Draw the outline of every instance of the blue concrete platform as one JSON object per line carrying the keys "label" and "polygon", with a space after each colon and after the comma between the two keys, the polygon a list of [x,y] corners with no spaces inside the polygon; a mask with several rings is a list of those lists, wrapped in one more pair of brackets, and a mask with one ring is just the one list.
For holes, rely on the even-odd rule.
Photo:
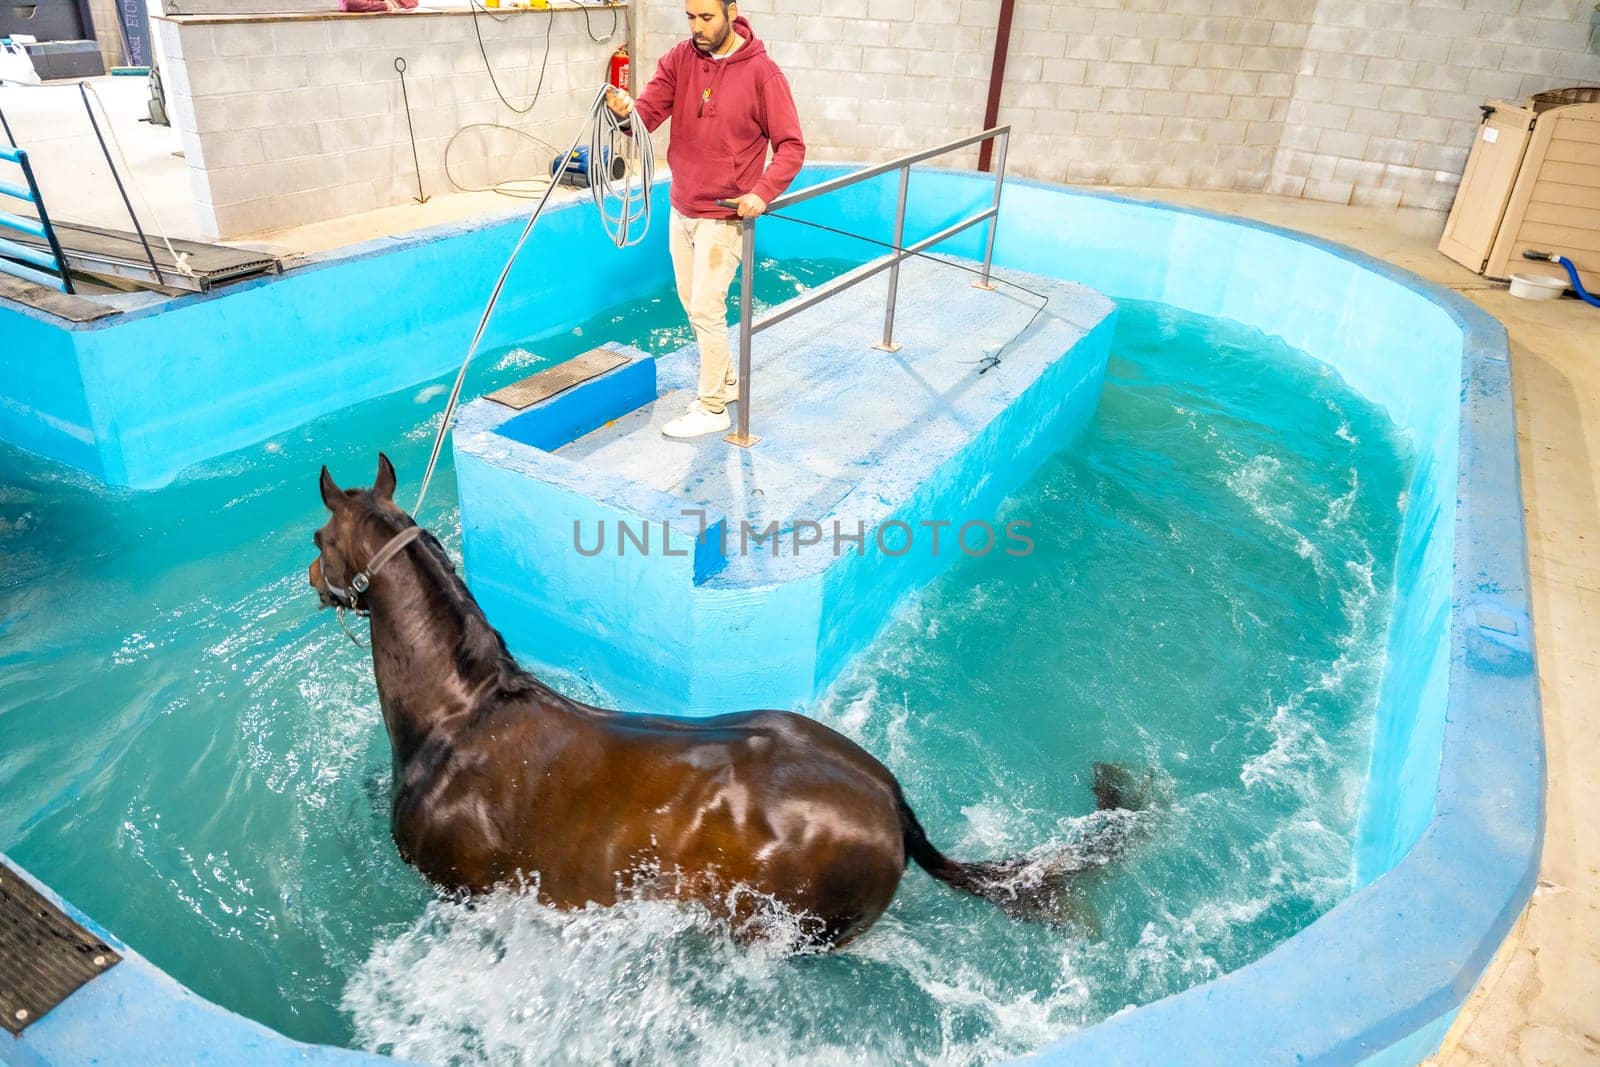
{"label": "blue concrete platform", "polygon": [[663,438],[659,429],[692,403],[699,350],[692,346],[656,361],[632,351],[630,363],[518,413],[486,398],[463,408],[454,436],[467,575],[490,618],[526,663],[583,673],[629,709],[702,716],[751,707],[794,707],[812,700],[880,629],[901,599],[965,556],[1030,550],[1027,530],[994,522],[1001,502],[1087,422],[1098,402],[1113,330],[1113,304],[1083,286],[1012,272],[996,275],[1039,293],[974,288],[972,275],[945,263],[912,260],[901,269],[895,353],[879,349],[888,280],[881,275],[758,334],[754,341],[752,429],[762,440],[746,450],[713,436],[685,442]]}

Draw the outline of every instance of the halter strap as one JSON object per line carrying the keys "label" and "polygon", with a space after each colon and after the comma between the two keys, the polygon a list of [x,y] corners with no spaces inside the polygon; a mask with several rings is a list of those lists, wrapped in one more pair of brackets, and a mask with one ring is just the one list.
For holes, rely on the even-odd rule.
{"label": "halter strap", "polygon": [[369,588],[371,579],[390,561],[421,535],[423,529],[418,525],[414,525],[399,532],[383,545],[372,558],[364,570],[355,574],[350,581],[350,588],[358,595],[364,594]]}

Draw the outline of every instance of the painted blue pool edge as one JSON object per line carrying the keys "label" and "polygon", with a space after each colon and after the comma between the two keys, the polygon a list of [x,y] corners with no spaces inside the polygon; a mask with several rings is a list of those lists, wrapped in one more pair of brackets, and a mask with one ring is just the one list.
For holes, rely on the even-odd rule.
{"label": "painted blue pool edge", "polygon": [[[1152,261],[1142,228],[1162,221],[1170,230],[1192,222],[1238,238],[1237,246],[1299,244],[1352,266],[1379,301],[1395,287],[1438,307],[1460,335],[1455,352],[1460,401],[1453,434],[1440,430],[1438,412],[1419,416],[1430,452],[1419,460],[1442,467],[1435,491],[1451,547],[1446,610],[1432,612],[1430,627],[1444,627],[1442,667],[1416,682],[1417,707],[1440,702],[1428,726],[1439,733],[1443,752],[1431,774],[1429,753],[1380,767],[1389,756],[1375,750],[1374,771],[1395,771],[1394,794],[1420,823],[1414,846],[1404,833],[1387,845],[1397,863],[1384,874],[1367,868],[1354,895],[1263,959],[1212,982],[1081,1031],[1035,1054],[1043,1062],[1082,1062],[1110,1055],[1116,1063],[1218,1062],[1413,1062],[1433,1048],[1532,891],[1543,832],[1543,745],[1528,613],[1528,579],[1505,334],[1502,326],[1461,297],[1357,252],[1260,224],[1112,195],[1081,192],[1037,182],[1012,182],[1006,195],[1011,225],[1002,225],[996,261],[1083,282],[1115,296],[1157,299],[1202,311],[1172,290],[1215,286],[1222,270],[1198,271],[1189,279],[1154,279],[1126,254],[1130,246]],[[1118,206],[1131,224],[1103,234],[1104,250],[1071,230],[1064,215],[1019,221],[1019,202],[1042,198],[1059,210]],[[93,1036],[106,1034],[105,1004],[84,989],[55,1012],[57,1027]],[[1303,278],[1272,268],[1256,272],[1257,299],[1292,301]],[[934,188],[979,195],[988,179],[959,171],[926,175]],[[1058,269],[1045,269],[1018,249],[1056,236],[1067,254]],[[913,215],[911,230],[949,217],[958,194]],[[1257,325],[1242,294],[1244,313],[1223,302],[1212,312]],[[261,1028],[219,1008],[204,1005],[249,1034]],[[302,1058],[306,1047],[282,1039],[281,1059]],[[1383,368],[1340,369],[1368,395],[1362,377]],[[811,167],[805,180],[821,180],[848,167]],[[866,189],[853,206],[877,209],[880,201]],[[8,1061],[28,1047],[26,1037],[6,1048]],[[469,236],[500,221],[448,230]],[[974,239],[945,247],[970,256]],[[350,259],[380,254],[386,247],[358,249]],[[763,249],[782,256],[782,235]],[[1402,426],[1409,413],[1386,404]],[[809,255],[828,254],[808,239]]]}
{"label": "painted blue pool edge", "polygon": [[[284,271],[206,293],[189,295],[82,323],[72,323],[0,296],[0,439],[75,468],[110,486],[159,489],[194,464],[262,441],[344,407],[440,376],[464,358],[479,317],[521,227],[525,209],[484,219],[444,224],[305,258]],[[531,243],[509,276],[481,346],[487,351],[564,327],[572,309],[609,306],[651,292],[668,281],[665,226],[658,226],[642,244],[622,251],[606,244],[600,222],[587,202],[574,200],[547,210]],[[548,259],[560,261],[561,270],[543,270]],[[483,268],[461,277],[466,263]]]}

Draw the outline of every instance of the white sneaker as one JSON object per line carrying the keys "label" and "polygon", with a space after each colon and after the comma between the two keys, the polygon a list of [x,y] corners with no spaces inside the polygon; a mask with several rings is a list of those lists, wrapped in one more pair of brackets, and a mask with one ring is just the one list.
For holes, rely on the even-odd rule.
{"label": "white sneaker", "polygon": [[681,439],[692,438],[728,430],[731,426],[731,419],[726,410],[719,413],[712,413],[706,409],[697,401],[690,408],[688,413],[666,423],[662,429],[663,435],[670,438]]}

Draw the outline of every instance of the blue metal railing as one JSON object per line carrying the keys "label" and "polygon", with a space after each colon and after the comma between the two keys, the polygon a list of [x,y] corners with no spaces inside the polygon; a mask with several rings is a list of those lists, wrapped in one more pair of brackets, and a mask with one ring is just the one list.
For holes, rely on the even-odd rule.
{"label": "blue metal railing", "polygon": [[0,160],[20,167],[25,184],[20,186],[0,180],[0,195],[32,204],[37,214],[37,219],[0,210],[0,228],[8,228],[45,239],[51,249],[47,252],[0,237],[0,271],[71,294],[75,291],[66,268],[63,253],[38,188],[26,151],[13,145],[0,147]]}

